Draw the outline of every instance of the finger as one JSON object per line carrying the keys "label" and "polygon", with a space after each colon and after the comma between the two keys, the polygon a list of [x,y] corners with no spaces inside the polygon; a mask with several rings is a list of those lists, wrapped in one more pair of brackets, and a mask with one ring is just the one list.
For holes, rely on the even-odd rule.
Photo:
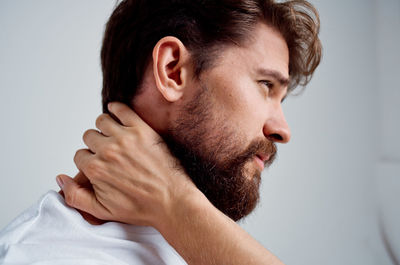
{"label": "finger", "polygon": [[[73,179],[78,185],[91,191],[93,191],[93,188],[89,180],[83,173],[84,172],[79,171],[75,176]],[[60,187],[61,189],[61,183],[59,183],[59,179],[57,177],[56,180],[58,184]],[[62,189],[58,192],[64,197],[65,197],[63,192]],[[65,176],[67,175],[61,174]],[[69,177],[68,175],[67,177]]]}
{"label": "finger", "polygon": [[101,114],[96,120],[96,126],[105,136],[109,136],[114,135],[119,132],[121,128],[121,124],[113,118],[108,114]]}
{"label": "finger", "polygon": [[[88,178],[80,171],[75,175],[75,177],[73,178],[76,183],[80,185],[84,184],[88,182],[90,182]],[[64,174],[63,174],[61,175],[66,175]]]}
{"label": "finger", "polygon": [[93,129],[88,129],[83,135],[83,141],[88,148],[89,148],[92,153],[97,153],[101,144],[104,144],[108,137],[103,135],[98,131]]}
{"label": "finger", "polygon": [[83,187],[88,189],[93,190],[92,186],[89,179],[85,176],[83,172],[79,171],[75,176],[73,179],[77,184]]}
{"label": "finger", "polygon": [[91,178],[99,176],[98,171],[99,167],[96,164],[94,157],[96,156],[87,149],[79,149],[75,154],[74,158],[74,162],[78,169],[83,172],[86,177],[90,180]]}
{"label": "finger", "polygon": [[56,179],[62,190],[64,194],[65,201],[68,205],[72,207],[88,213],[98,218],[103,220],[110,219],[110,215],[108,210],[98,201],[93,191],[87,189],[82,187],[67,175],[58,175]]}
{"label": "finger", "polygon": [[108,108],[110,112],[116,116],[124,126],[130,127],[138,125],[145,122],[131,109],[131,108],[124,104],[119,102],[112,102],[108,104]]}

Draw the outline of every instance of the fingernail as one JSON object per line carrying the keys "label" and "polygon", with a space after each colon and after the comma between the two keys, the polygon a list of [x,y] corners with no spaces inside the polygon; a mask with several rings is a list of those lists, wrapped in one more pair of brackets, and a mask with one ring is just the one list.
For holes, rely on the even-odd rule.
{"label": "fingernail", "polygon": [[56,179],[56,181],[58,185],[62,190],[63,188],[64,184],[60,176],[57,176]]}

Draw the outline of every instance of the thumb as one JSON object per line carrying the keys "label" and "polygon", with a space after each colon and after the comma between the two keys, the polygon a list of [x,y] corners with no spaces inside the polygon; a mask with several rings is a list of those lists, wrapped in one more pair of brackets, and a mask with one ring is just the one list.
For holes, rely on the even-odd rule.
{"label": "thumb", "polygon": [[80,186],[84,188],[86,188],[90,190],[93,190],[93,188],[90,182],[90,181],[82,171],[79,171],[73,179],[74,182]]}
{"label": "thumb", "polygon": [[98,201],[96,196],[92,189],[82,186],[73,179],[66,175],[61,174],[56,177],[56,182],[60,187],[64,195],[65,200],[66,204],[72,207],[90,214],[99,219],[106,220],[110,218],[108,210]]}

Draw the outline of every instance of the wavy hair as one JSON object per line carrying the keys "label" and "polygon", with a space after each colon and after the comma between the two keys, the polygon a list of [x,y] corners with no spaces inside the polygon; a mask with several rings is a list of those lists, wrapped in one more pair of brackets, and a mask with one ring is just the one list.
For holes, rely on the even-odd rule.
{"label": "wavy hair", "polygon": [[307,1],[295,0],[283,2],[276,2],[272,0],[123,0],[116,7],[107,23],[101,51],[101,61],[103,76],[103,86],[102,95],[103,111],[107,113],[107,103],[113,101],[119,101],[130,105],[134,96],[140,93],[140,86],[146,67],[150,60],[153,48],[160,39],[166,36],[174,36],[181,40],[190,52],[196,76],[200,75],[202,71],[213,66],[218,57],[219,52],[227,45],[242,45],[250,38],[252,30],[258,22],[263,22],[277,29],[282,35],[286,41],[289,49],[289,71],[290,79],[289,90],[293,90],[298,85],[305,86],[310,80],[321,59],[321,43],[318,37],[320,24],[318,14],[315,8]]}

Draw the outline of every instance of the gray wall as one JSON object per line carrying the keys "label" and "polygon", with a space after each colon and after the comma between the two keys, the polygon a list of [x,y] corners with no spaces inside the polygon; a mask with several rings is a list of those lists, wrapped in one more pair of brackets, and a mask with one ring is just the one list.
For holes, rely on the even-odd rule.
{"label": "gray wall", "polygon": [[395,79],[399,77],[399,25],[400,10],[398,1],[321,1],[313,1],[320,12],[322,25],[321,36],[324,46],[324,59],[313,80],[302,96],[286,102],[288,120],[292,127],[293,140],[289,145],[282,147],[278,163],[265,176],[263,206],[244,225],[254,236],[289,264],[392,264],[380,236],[379,220],[383,219],[395,255],[399,256],[399,213],[398,208],[400,180],[398,166],[399,148],[399,118],[400,110],[395,101],[400,101],[399,86]]}
{"label": "gray wall", "polygon": [[[322,24],[321,35],[324,46],[324,58],[312,82],[301,96],[291,97],[283,104],[292,130],[291,144],[281,146],[278,160],[263,176],[262,199],[260,207],[241,225],[288,264],[392,264],[381,237],[379,223],[383,227],[394,253],[400,248],[399,213],[395,203],[399,195],[400,143],[396,138],[400,131],[398,117],[400,113],[396,103],[400,98],[396,79],[399,75],[399,24],[400,4],[395,0],[353,0],[312,1],[320,11]],[[114,5],[114,1],[96,1],[2,0],[0,4],[0,83],[1,147],[0,151],[1,165],[0,206],[3,211],[0,217],[0,228],[49,189],[56,189],[54,178],[59,172],[73,175],[76,171],[72,159],[76,149],[83,147],[81,136],[88,127],[94,127],[94,120],[100,112],[101,74],[99,64],[99,52],[104,25]]]}

